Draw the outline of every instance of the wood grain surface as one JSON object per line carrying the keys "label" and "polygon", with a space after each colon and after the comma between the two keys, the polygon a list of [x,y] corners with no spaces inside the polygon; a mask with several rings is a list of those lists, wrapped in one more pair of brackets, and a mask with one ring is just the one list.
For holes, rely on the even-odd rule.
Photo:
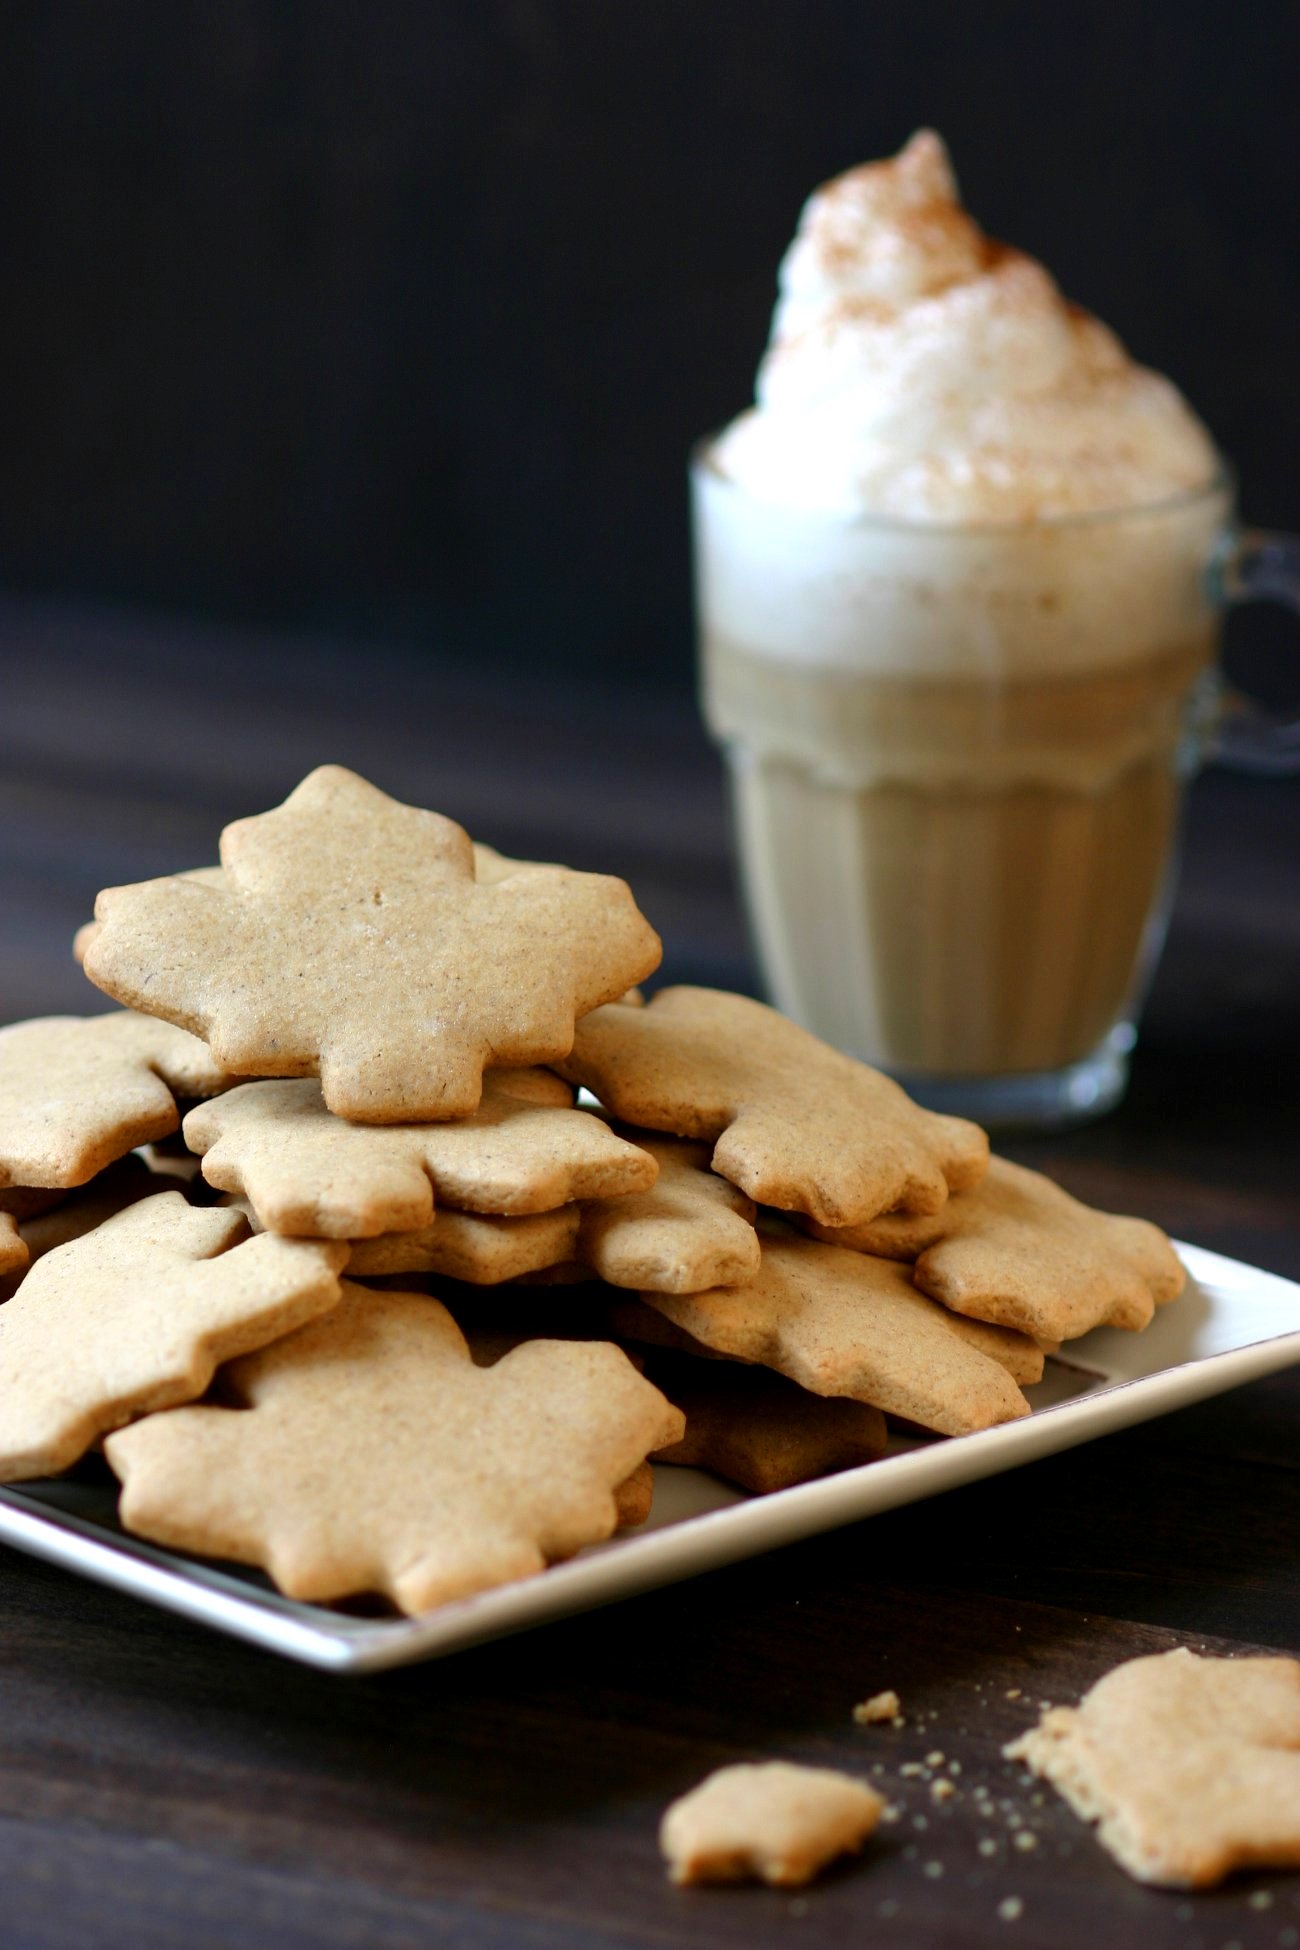
{"label": "wood grain surface", "polygon": [[[1031,1468],[627,1604],[420,1669],[350,1681],[298,1669],[8,1552],[0,1555],[0,1944],[20,1946],[464,1946],[466,1950],[582,1950],[595,1945],[1107,1945],[1198,1950],[1300,1944],[1300,1877],[1251,1875],[1198,1898],[1144,1890],[1120,1875],[1066,1808],[999,1756],[1044,1700],[1069,1701],[1116,1659],[1173,1645],[1300,1652],[1300,1376],[1283,1376]],[[99,885],[207,861],[224,819],[269,805],[320,759],[351,762],[394,793],[449,811],[507,850],[625,872],[666,941],[668,978],[754,984],[731,883],[719,773],[686,700],[553,686],[543,670],[510,686],[421,654],[247,638],[30,605],[0,606],[0,1018],[96,1006],[67,953]],[[1126,1106],[1095,1127],[1015,1148],[1088,1198],[1150,1215],[1191,1240],[1300,1278],[1296,1108],[1300,1076],[1300,787],[1209,773],[1194,790],[1182,890]],[[722,1761],[778,1755],[843,1766],[884,1784],[902,1812],[854,1862],[804,1893],[673,1890],[663,1877],[655,1831],[664,1803]],[[854,1727],[852,1703],[886,1685],[901,1693],[905,1727]],[[938,1752],[958,1792],[940,1805],[902,1765]]]}

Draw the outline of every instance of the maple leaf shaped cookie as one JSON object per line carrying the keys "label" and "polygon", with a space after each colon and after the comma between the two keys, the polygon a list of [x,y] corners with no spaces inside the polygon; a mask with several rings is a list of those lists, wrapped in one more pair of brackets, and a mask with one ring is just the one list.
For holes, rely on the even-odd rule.
{"label": "maple leaf shaped cookie", "polygon": [[0,1214],[0,1302],[8,1300],[21,1284],[23,1266],[32,1265],[52,1251],[96,1229],[131,1204],[164,1191],[177,1189],[176,1179],[150,1169],[141,1156],[129,1154],[101,1172],[85,1186],[64,1197],[51,1209],[39,1210],[17,1223],[23,1254],[21,1265],[4,1272],[4,1217]]}
{"label": "maple leaf shaped cookie", "polygon": [[344,1299],[333,1315],[227,1369],[224,1380],[244,1409],[198,1406],[151,1418],[108,1440],[105,1453],[124,1485],[120,1515],[128,1529],[166,1545],[264,1566],[287,1596],[323,1602],[362,1592],[383,1591],[404,1611],[416,1612],[530,1575],[613,1532],[619,1514],[615,1494],[655,1447],[681,1436],[683,1419],[611,1344],[530,1341],[487,1368],[476,1367],[450,1313],[431,1297],[344,1283]]}
{"label": "maple leaf shaped cookie", "polygon": [[252,1076],[319,1076],[329,1109],[358,1122],[387,1123],[460,1118],[477,1108],[484,1068],[549,1062],[569,1052],[575,1018],[620,993],[657,967],[661,945],[619,879],[562,871],[515,874],[492,884],[475,881],[471,840],[453,820],[400,804],[342,767],[326,766],[312,773],[278,809],[228,826],[221,838],[224,884],[178,876],[102,892],[95,908],[101,930],[85,949],[85,971],[98,986],[203,1035],[224,1064]]}
{"label": "maple leaf shaped cookie", "polygon": [[169,1023],[123,1009],[94,1017],[54,1017],[22,1022],[0,1030],[0,1186],[76,1187],[140,1144],[156,1141],[180,1128],[176,1098],[206,1097],[230,1087],[233,1080],[201,1041]]}
{"label": "maple leaf shaped cookie", "polygon": [[643,1292],[640,1298],[699,1343],[729,1357],[773,1368],[817,1395],[847,1396],[946,1435],[964,1434],[1026,1415],[1030,1407],[1015,1382],[1041,1378],[1043,1353],[1024,1336],[953,1315],[917,1291],[903,1266],[798,1237],[763,1237],[761,1271],[751,1284],[691,1295]]}
{"label": "maple leaf shaped cookie", "polygon": [[580,1197],[641,1191],[653,1184],[657,1165],[647,1152],[616,1136],[601,1118],[571,1107],[567,1085],[547,1072],[488,1072],[477,1112],[454,1123],[376,1126],[351,1124],[329,1113],[315,1079],[249,1083],[186,1117],[184,1137],[192,1150],[203,1155],[203,1176],[218,1189],[246,1195],[264,1228],[281,1233],[357,1239],[427,1227],[433,1219],[435,1198],[466,1209],[496,1213],[544,1212]]}
{"label": "maple leaf shaped cookie", "polygon": [[339,1296],[338,1270],[347,1257],[345,1247],[248,1235],[238,1212],[190,1207],[178,1191],[137,1202],[83,1236],[50,1252],[30,1270],[15,1296],[0,1308],[0,1481],[15,1481],[68,1469],[100,1436],[134,1417],[202,1395],[220,1361],[265,1344],[337,1304]]}
{"label": "maple leaf shaped cookie", "polygon": [[995,1157],[984,1179],[973,1190],[954,1195],[940,1212],[930,1215],[886,1214],[861,1226],[837,1229],[806,1222],[809,1234],[826,1242],[882,1256],[916,1260],[913,1276],[918,1287],[957,1313],[1011,1327],[1048,1343],[1073,1339],[1102,1324],[1138,1331],[1149,1324],[1155,1308],[1178,1297],[1186,1275],[1166,1235],[1149,1221],[1099,1212],[1083,1204],[1042,1174]]}
{"label": "maple leaf shaped cookie", "polygon": [[1216,1883],[1235,1868],[1300,1867],[1300,1661],[1282,1657],[1209,1658],[1182,1649],[1128,1661],[1103,1676],[1076,1708],[1050,1708],[1038,1726],[1003,1751],[1052,1783],[1082,1819],[1099,1822],[1099,1840],[1122,1867],[1138,1880],[1158,1886],[1196,1888]]}
{"label": "maple leaf shaped cookie", "polygon": [[1138,1331],[1149,1324],[1156,1306],[1175,1299],[1184,1286],[1185,1272],[1166,1235],[1149,1221],[1094,1211],[1040,1174],[998,1158],[980,1186],[950,1202],[942,1238],[919,1257],[912,1273],[918,1287],[958,1313],[1012,1327],[1046,1341],[1070,1340],[1102,1324]]}
{"label": "maple leaf shaped cookie", "polygon": [[482,1286],[554,1271],[604,1280],[619,1287],[690,1291],[722,1284],[740,1284],[757,1274],[760,1257],[753,1202],[708,1168],[708,1148],[683,1141],[649,1137],[639,1131],[628,1136],[657,1166],[658,1176],[650,1189],[593,1199],[529,1217],[492,1217],[440,1209],[432,1225],[419,1231],[389,1235],[356,1245],[349,1269],[359,1277],[428,1271]]}
{"label": "maple leaf shaped cookie", "polygon": [[773,1010],[745,997],[700,988],[678,987],[659,991],[645,1008],[614,1004],[594,1012],[579,1023],[571,1055],[556,1065],[564,1076],[589,1088],[616,1117],[631,1123],[715,1143],[712,1168],[761,1203],[808,1213],[827,1225],[847,1225],[895,1208],[938,1210],[950,1192],[976,1183],[986,1169],[988,1148],[984,1133],[966,1121],[920,1110],[892,1080],[833,1049]]}

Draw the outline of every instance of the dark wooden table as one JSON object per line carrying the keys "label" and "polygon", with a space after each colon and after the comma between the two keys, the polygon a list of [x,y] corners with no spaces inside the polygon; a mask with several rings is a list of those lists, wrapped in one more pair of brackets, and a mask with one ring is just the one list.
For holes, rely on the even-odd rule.
{"label": "dark wooden table", "polygon": [[[275,1660],[12,1554],[0,1554],[0,1936],[4,1946],[464,1946],[466,1950],[610,1945],[1131,1945],[1197,1950],[1300,1943],[1300,1877],[1249,1876],[1198,1899],[1144,1890],[1125,1879],[1052,1795],[1038,1800],[999,1751],[1043,1700],[1068,1701],[1118,1658],[1171,1646],[1300,1651],[1300,1375],[1285,1376],[1009,1476],[609,1610],[430,1666],[366,1680],[335,1680]],[[0,608],[0,1018],[95,1006],[66,946],[99,886],[208,860],[225,818],[268,806],[320,759],[348,761],[400,796],[442,808],[508,850],[624,872],[666,939],[669,976],[745,987],[753,978],[730,880],[719,774],[687,704],[622,687],[570,696],[539,671],[508,684],[428,655],[278,642],[12,603]],[[1300,786],[1208,774],[1195,788],[1178,912],[1125,1107],[1094,1128],[1016,1148],[1089,1198],[1147,1213],[1187,1238],[1300,1278],[1297,1105],[1300,1100]],[[654,1832],[665,1801],[725,1760],[778,1755],[883,1773],[905,1813],[853,1864],[796,1898],[761,1890],[676,1892],[664,1880]],[[960,1763],[959,1793],[940,1807],[899,1766],[937,1749]],[[852,1702],[887,1684],[904,1698],[905,1728],[855,1729]],[[994,1813],[979,1815],[975,1784],[991,1789]]]}

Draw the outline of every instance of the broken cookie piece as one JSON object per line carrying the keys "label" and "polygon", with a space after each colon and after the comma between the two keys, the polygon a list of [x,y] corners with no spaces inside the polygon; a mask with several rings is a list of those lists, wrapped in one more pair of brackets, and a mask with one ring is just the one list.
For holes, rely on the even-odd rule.
{"label": "broken cookie piece", "polygon": [[660,1841],[672,1881],[682,1884],[760,1880],[776,1887],[795,1887],[807,1883],[835,1856],[858,1850],[877,1825],[886,1803],[872,1788],[837,1771],[779,1761],[723,1767],[669,1807],[661,1824]]}

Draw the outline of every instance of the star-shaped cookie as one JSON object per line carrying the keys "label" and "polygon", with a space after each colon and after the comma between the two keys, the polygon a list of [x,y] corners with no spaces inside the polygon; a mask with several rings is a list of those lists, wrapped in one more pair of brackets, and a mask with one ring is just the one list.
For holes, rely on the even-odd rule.
{"label": "star-shaped cookie", "polygon": [[343,767],[317,769],[274,811],[234,823],[221,836],[224,885],[178,876],[102,892],[95,908],[101,931],[85,948],[85,971],[100,988],[202,1034],[225,1066],[255,1076],[319,1076],[329,1109],[359,1122],[392,1123],[465,1117],[477,1107],[484,1068],[551,1062],[571,1048],[575,1018],[618,995],[657,967],[661,946],[621,880],[563,871],[511,875],[496,883],[476,882],[471,841],[452,820],[399,804]]}
{"label": "star-shaped cookie", "polygon": [[314,1078],[248,1083],[188,1115],[184,1126],[186,1143],[203,1157],[203,1175],[215,1188],[247,1196],[265,1229],[288,1234],[360,1239],[429,1227],[437,1198],[461,1209],[497,1213],[541,1213],[579,1198],[646,1190],[655,1182],[656,1162],[646,1151],[617,1136],[601,1118],[571,1107],[567,1085],[545,1071],[488,1072],[478,1110],[458,1122],[380,1126],[351,1124],[329,1112]]}
{"label": "star-shaped cookie", "polygon": [[251,1240],[238,1212],[190,1207],[179,1192],[167,1192],[128,1207],[89,1233],[50,1252],[30,1269],[15,1297],[0,1307],[0,1481],[15,1481],[68,1469],[100,1436],[133,1418],[202,1395],[219,1363],[287,1333],[339,1302],[338,1273],[347,1249],[321,1242],[286,1241],[267,1235]]}
{"label": "star-shaped cookie", "polygon": [[742,1284],[758,1271],[760,1252],[752,1201],[709,1169],[707,1147],[630,1131],[627,1136],[654,1161],[659,1173],[651,1189],[592,1199],[528,1217],[492,1217],[441,1208],[431,1227],[356,1244],[349,1270],[358,1277],[428,1271],[482,1286],[559,1270],[574,1277],[600,1278],[618,1287],[690,1292],[721,1284]]}
{"label": "star-shaped cookie", "polygon": [[613,1115],[630,1123],[714,1142],[713,1169],[761,1203],[810,1214],[826,1225],[850,1225],[895,1208],[938,1211],[950,1193],[977,1183],[987,1165],[987,1138],[970,1122],[922,1111],[891,1080],[830,1047],[764,1005],[744,997],[695,987],[661,989],[643,1009],[614,1003],[589,1015],[578,1026],[571,1055],[557,1064],[562,1074],[590,1089]]}
{"label": "star-shaped cookie", "polygon": [[487,1368],[476,1367],[450,1313],[432,1297],[344,1283],[344,1299],[332,1316],[227,1369],[222,1381],[242,1409],[202,1406],[150,1418],[108,1440],[105,1453],[124,1485],[120,1516],[128,1529],[166,1545],[264,1566],[286,1595],[319,1603],[363,1592],[385,1592],[403,1611],[416,1612],[531,1574],[612,1533],[618,1518],[616,1493],[653,1449],[682,1435],[683,1419],[611,1344],[530,1341]]}
{"label": "star-shaped cookie", "polygon": [[1300,1661],[1279,1657],[1211,1658],[1182,1649],[1128,1661],[1105,1674],[1076,1708],[1048,1708],[1039,1725],[1004,1751],[1053,1784],[1083,1820],[1099,1822],[1099,1840],[1128,1874],[1143,1882],[1165,1887],[1198,1888],[1214,1884],[1236,1868],[1300,1867]]}
{"label": "star-shaped cookie", "polygon": [[71,1187],[80,1185],[136,1146],[160,1139],[178,1129],[181,1120],[176,1098],[207,1097],[228,1088],[233,1081],[202,1042],[172,1024],[122,1009],[90,1018],[54,1017],[22,1022],[0,1030],[0,1187]]}
{"label": "star-shaped cookie", "polygon": [[960,1435],[1024,1416],[1030,1408],[1015,1381],[1041,1377],[1043,1354],[1027,1337],[955,1316],[916,1290],[905,1267],[797,1236],[764,1236],[760,1274],[749,1285],[690,1295],[643,1292],[641,1298],[701,1344],[720,1353],[777,1370],[815,1394],[852,1397],[941,1434]]}

